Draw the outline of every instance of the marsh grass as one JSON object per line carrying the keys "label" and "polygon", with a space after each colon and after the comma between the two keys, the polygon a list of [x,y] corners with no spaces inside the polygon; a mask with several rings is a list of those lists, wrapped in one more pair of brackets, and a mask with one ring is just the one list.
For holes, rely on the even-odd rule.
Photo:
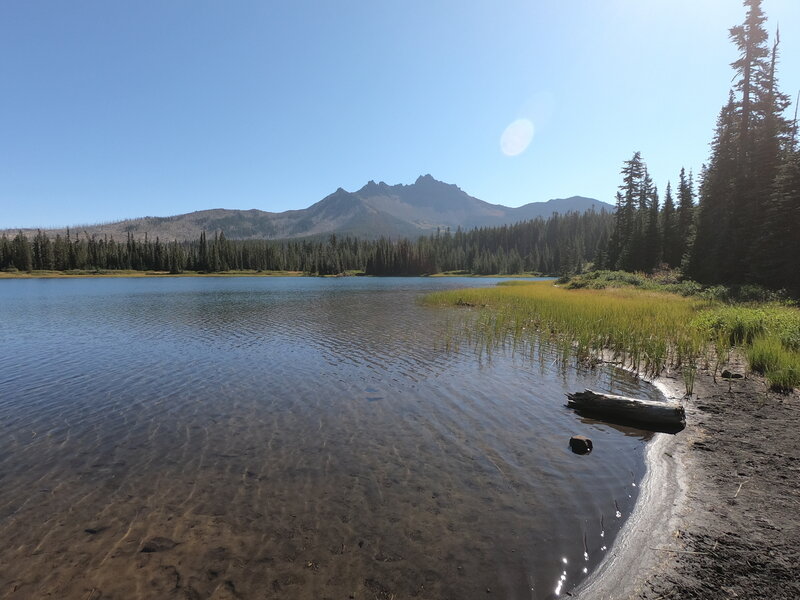
{"label": "marsh grass", "polygon": [[787,391],[800,386],[800,309],[775,303],[768,304],[728,305],[712,306],[698,314],[690,325],[715,340],[717,348],[742,347],[752,370],[765,376],[771,388],[781,391]]}
{"label": "marsh grass", "polygon": [[533,347],[534,338],[546,341],[562,362],[572,359],[590,364],[609,357],[647,376],[656,376],[670,366],[681,370],[687,394],[692,393],[699,366],[712,367],[714,374],[727,362],[734,347],[743,347],[748,358],[754,349],[764,356],[763,360],[751,363],[753,370],[763,373],[773,388],[785,390],[800,385],[796,379],[800,370],[800,352],[791,345],[800,338],[800,310],[782,305],[728,306],[714,300],[631,286],[619,287],[565,289],[548,281],[509,281],[492,288],[453,290],[432,293],[423,300],[430,305],[471,307],[475,315],[459,328],[450,328],[448,346],[459,345],[458,337],[484,353],[505,344]]}
{"label": "marsh grass", "polygon": [[758,337],[747,349],[746,354],[752,369],[757,372],[764,374],[773,389],[784,391],[800,386],[800,364],[797,359],[797,353],[787,349],[778,338]]}

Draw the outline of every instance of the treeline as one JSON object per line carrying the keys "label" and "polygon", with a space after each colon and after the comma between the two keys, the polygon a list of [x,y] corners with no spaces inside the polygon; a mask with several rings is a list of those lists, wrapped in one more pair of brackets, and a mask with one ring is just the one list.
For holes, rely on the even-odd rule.
{"label": "treeline", "polygon": [[606,244],[614,223],[612,214],[592,211],[583,214],[571,213],[506,226],[451,232],[447,230],[413,240],[366,240],[332,235],[326,239],[287,241],[229,240],[220,232],[210,237],[203,233],[198,240],[186,242],[163,242],[157,238],[137,240],[129,234],[125,241],[69,233],[51,238],[40,231],[30,240],[21,232],[12,238],[0,236],[0,269],[25,271],[38,270],[147,270],[180,273],[184,271],[221,272],[232,270],[279,271],[298,271],[318,275],[338,274],[351,270],[360,270],[372,275],[420,275],[446,271],[460,271],[476,274],[504,274],[528,271],[556,274],[579,271]]}
{"label": "treeline", "polygon": [[547,219],[540,218],[507,226],[479,228],[466,232],[459,230],[454,233],[447,231],[418,239],[416,243],[406,240],[395,242],[383,239],[377,241],[365,267],[366,273],[376,275],[414,275],[433,272],[462,271],[474,274],[508,274],[526,272],[538,272],[548,274],[560,274],[580,271],[587,262],[594,260],[597,253],[607,242],[613,225],[613,215],[604,211],[581,213],[555,214]]}
{"label": "treeline", "polygon": [[651,271],[663,264],[681,269],[685,276],[706,284],[735,284],[755,283],[800,294],[800,151],[797,138],[797,119],[789,120],[784,115],[790,103],[788,96],[779,91],[776,71],[779,55],[779,34],[770,45],[760,0],[744,0],[748,9],[744,24],[731,28],[730,35],[740,54],[734,64],[734,85],[717,121],[710,159],[699,175],[698,202],[695,206],[692,177],[682,170],[678,181],[677,204],[668,183],[662,207],[655,187],[639,152],[623,164],[613,232],[607,245],[598,255],[598,267],[631,271]]}
{"label": "treeline", "polygon": [[0,269],[25,271],[40,270],[71,271],[114,270],[163,271],[177,274],[185,271],[210,272],[223,272],[233,270],[257,270],[301,271],[317,274],[332,274],[359,268],[366,263],[369,243],[350,238],[339,240],[334,236],[324,243],[317,241],[295,241],[277,242],[257,240],[227,240],[223,233],[216,233],[209,239],[205,232],[196,240],[163,242],[159,238],[138,240],[129,233],[125,241],[117,241],[112,237],[82,236],[68,232],[65,236],[57,235],[52,239],[40,231],[30,240],[21,232],[11,239],[6,236],[0,237]]}

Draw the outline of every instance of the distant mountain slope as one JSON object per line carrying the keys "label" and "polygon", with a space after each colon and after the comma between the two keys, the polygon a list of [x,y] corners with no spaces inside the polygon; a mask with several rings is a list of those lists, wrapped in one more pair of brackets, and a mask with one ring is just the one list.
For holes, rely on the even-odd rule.
{"label": "distant mountain slope", "polygon": [[500,225],[549,216],[555,212],[563,214],[571,211],[582,212],[589,210],[612,210],[613,206],[594,199],[575,196],[565,199],[555,199],[544,202],[534,202],[515,208],[488,203],[468,195],[456,185],[443,183],[426,174],[418,178],[414,184],[389,186],[383,182],[376,184],[372,181],[353,194],[368,204],[424,230],[434,230],[438,227],[465,228]]}
{"label": "distant mountain slope", "polygon": [[[506,224],[573,211],[612,210],[613,206],[594,199],[577,196],[527,204],[514,208],[491,204],[470,196],[455,185],[444,183],[426,174],[410,185],[392,185],[371,181],[356,192],[347,192],[341,188],[308,208],[277,213],[255,210],[212,209],[168,217],[146,217],[105,224],[72,228],[72,232],[124,239],[130,231],[137,239],[147,236],[164,240],[198,238],[201,232],[222,231],[229,239],[285,239],[335,233],[339,235],[413,237],[434,231],[438,228],[463,229]],[[62,230],[47,230],[52,235],[66,232]],[[18,230],[7,230],[7,234],[13,235]],[[36,230],[24,230],[29,236]]]}

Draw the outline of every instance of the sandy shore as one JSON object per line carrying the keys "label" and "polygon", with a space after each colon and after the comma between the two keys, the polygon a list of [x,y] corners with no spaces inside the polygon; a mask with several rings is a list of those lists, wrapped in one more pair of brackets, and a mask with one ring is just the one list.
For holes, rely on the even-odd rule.
{"label": "sandy shore", "polygon": [[[638,504],[604,562],[587,582],[571,593],[575,597],[594,600],[706,598],[800,598],[800,489],[800,394],[785,395],[769,392],[758,377],[715,382],[709,373],[699,373],[693,395],[686,403],[688,429],[674,436],[659,434],[647,450],[648,472],[642,484]],[[680,397],[684,390],[680,376],[664,376],[655,382],[668,397]]]}

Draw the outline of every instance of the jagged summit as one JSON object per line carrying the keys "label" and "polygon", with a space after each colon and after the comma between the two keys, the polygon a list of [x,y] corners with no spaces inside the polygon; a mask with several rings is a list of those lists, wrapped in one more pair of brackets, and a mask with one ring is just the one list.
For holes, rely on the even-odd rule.
{"label": "jagged summit", "polygon": [[[515,208],[487,203],[468,194],[456,185],[437,180],[430,173],[419,176],[413,184],[390,185],[372,180],[355,192],[349,192],[342,187],[307,208],[276,213],[254,209],[246,210],[212,209],[168,217],[147,217],[88,227],[81,227],[80,231],[90,235],[108,235],[120,239],[128,235],[158,237],[162,239],[195,239],[204,231],[222,231],[229,239],[280,239],[332,234],[371,237],[415,237],[434,231],[438,228],[462,229],[507,224],[550,215],[555,212],[583,212],[587,210],[613,210],[612,206],[596,200],[579,196],[531,203]],[[53,236],[66,230],[48,230]]]}

